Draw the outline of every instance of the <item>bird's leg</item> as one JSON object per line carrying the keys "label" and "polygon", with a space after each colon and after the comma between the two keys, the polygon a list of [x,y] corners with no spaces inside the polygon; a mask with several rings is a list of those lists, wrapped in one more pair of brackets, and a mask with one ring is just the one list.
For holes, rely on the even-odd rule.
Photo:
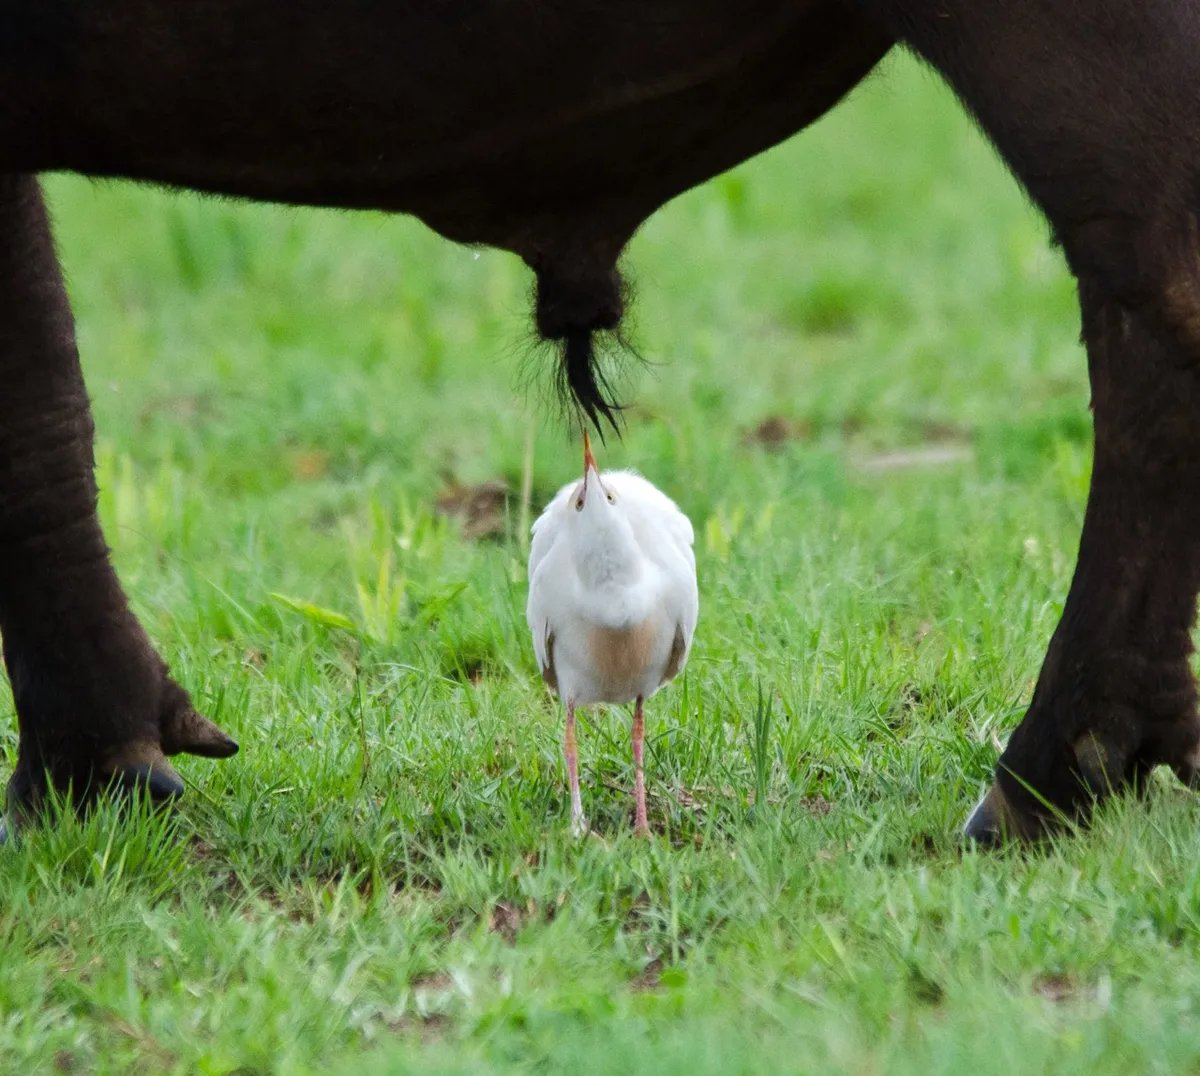
{"label": "bird's leg", "polygon": [[566,705],[566,725],[564,739],[564,753],[568,774],[571,805],[571,830],[573,835],[577,837],[583,836],[587,830],[587,822],[583,814],[578,773],[578,760],[575,727],[575,700],[568,699]]}
{"label": "bird's leg", "polygon": [[639,836],[649,836],[646,801],[644,771],[644,723],[643,696],[638,696],[635,702],[633,721],[632,739],[635,768],[635,796],[636,806],[634,833]]}

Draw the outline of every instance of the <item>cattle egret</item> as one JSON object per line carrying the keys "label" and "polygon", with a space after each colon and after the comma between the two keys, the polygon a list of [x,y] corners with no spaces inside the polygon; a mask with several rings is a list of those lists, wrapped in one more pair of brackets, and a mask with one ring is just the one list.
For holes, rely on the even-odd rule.
{"label": "cattle egret", "polygon": [[635,768],[635,833],[648,835],[643,758],[644,700],[679,673],[687,660],[699,612],[692,525],[671,499],[640,475],[627,470],[600,474],[585,431],[583,481],[564,485],[532,527],[527,618],[544,681],[566,704],[564,753],[570,787],[572,832],[581,836],[587,828],[580,797],[575,727],[576,708],[598,703],[634,703],[632,746]]}

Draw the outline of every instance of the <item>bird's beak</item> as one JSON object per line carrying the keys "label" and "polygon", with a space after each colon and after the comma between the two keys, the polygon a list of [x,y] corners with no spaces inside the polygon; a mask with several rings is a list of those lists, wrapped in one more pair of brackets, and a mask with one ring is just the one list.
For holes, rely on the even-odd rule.
{"label": "bird's beak", "polygon": [[589,470],[598,473],[598,467],[592,452],[588,430],[583,430],[584,456],[584,472],[585,484],[587,474]]}
{"label": "bird's beak", "polygon": [[588,477],[589,473],[597,474],[597,484],[599,484],[598,466],[592,453],[589,434],[585,428],[583,432],[584,450],[583,498],[586,498],[588,485]]}

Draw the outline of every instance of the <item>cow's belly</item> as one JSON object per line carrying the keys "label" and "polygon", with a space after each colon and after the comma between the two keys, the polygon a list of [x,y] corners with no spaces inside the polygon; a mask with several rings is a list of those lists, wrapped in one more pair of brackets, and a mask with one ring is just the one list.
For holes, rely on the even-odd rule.
{"label": "cow's belly", "polygon": [[38,20],[0,14],[0,33],[21,63],[0,63],[0,168],[25,171],[61,169],[150,180],[260,199],[408,211],[453,238],[507,247],[531,259],[559,233],[602,231],[623,241],[663,201],[789,136],[823,112],[870,69],[888,47],[890,40],[835,0],[634,0],[518,5],[506,0],[434,5],[365,0],[349,5],[292,5],[280,0],[238,0],[222,5],[173,5],[164,0],[113,0],[100,6],[43,0]]}

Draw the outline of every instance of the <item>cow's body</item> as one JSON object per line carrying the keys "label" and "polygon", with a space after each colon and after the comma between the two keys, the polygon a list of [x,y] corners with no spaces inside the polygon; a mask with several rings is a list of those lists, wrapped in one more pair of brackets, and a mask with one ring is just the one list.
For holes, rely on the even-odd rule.
{"label": "cow's body", "polygon": [[452,239],[501,246],[534,261],[555,245],[576,249],[581,237],[617,248],[654,209],[678,193],[789,136],[826,110],[880,58],[892,39],[829,0],[717,0],[544,4],[533,0],[409,3],[354,0],[335,11],[316,0],[201,0],[181,6],[154,0],[119,0],[99,7],[74,0],[0,1],[0,38],[7,30],[11,53],[0,50],[0,171],[68,170],[145,180],[264,200],[412,213]]}
{"label": "cow's body", "polygon": [[146,180],[253,198],[410,212],[451,238],[512,249],[539,274],[538,324],[544,336],[566,340],[567,380],[586,410],[605,409],[586,345],[593,330],[615,327],[621,312],[615,262],[634,229],[668,198],[800,130],[864,76],[896,39],[912,45],[952,81],[1049,218],[1079,278],[1096,403],[1097,463],[1077,578],[1029,714],[1006,753],[998,784],[973,829],[989,836],[1001,822],[1029,834],[1045,819],[1024,782],[1067,811],[1084,810],[1090,795],[1168,761],[1187,776],[1198,739],[1188,637],[1200,574],[1194,490],[1200,465],[1192,419],[1200,402],[1200,270],[1196,250],[1200,21],[1185,0],[1018,0],[999,6],[961,0],[723,0],[428,3],[202,0],[180,6],[157,0],[0,0],[0,625],[21,728],[21,757],[11,787],[14,808],[37,802],[47,780],[86,789],[112,774],[169,795],[179,784],[163,756],[181,750],[227,755],[236,747],[190,708],[131,614],[109,564],[94,512],[90,421],[70,320],[34,174],[52,168]]}

